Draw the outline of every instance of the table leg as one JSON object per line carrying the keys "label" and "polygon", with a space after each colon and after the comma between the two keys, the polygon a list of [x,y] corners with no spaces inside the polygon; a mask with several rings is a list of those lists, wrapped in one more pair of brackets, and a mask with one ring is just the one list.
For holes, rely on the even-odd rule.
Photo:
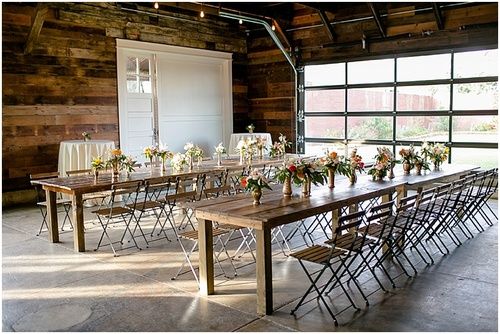
{"label": "table leg", "polygon": [[74,250],[78,252],[85,252],[85,245],[84,228],[83,205],[83,200],[81,194],[77,194],[72,196],[72,218],[74,226],[73,225],[74,243]]}
{"label": "table leg", "polygon": [[398,206],[401,200],[401,199],[407,196],[407,190],[405,186],[406,185],[401,185],[397,187],[396,186],[396,190],[397,196],[396,194],[397,201]]}
{"label": "table leg", "polygon": [[257,313],[260,315],[272,314],[273,310],[273,300],[272,277],[271,239],[271,232],[269,228],[265,228],[264,230],[255,230],[256,238],[256,266],[257,288]]}
{"label": "table leg", "polygon": [[198,228],[199,236],[198,240],[199,244],[199,268],[200,290],[201,295],[209,295],[214,294],[214,273],[213,250],[213,238],[212,221],[208,220],[203,220],[199,220]]}
{"label": "table leg", "polygon": [[333,238],[333,234],[334,234],[336,230],[339,225],[338,221],[340,216],[340,210],[341,210],[340,208],[332,211],[332,219],[331,223],[332,231],[332,240]]}
{"label": "table leg", "polygon": [[58,223],[57,207],[56,192],[46,190],[47,213],[48,237],[50,242],[55,243],[59,242]]}

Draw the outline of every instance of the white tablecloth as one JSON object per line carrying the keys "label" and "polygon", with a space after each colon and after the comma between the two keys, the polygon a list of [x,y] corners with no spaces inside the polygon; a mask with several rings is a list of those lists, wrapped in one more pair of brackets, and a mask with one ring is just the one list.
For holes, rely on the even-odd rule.
{"label": "white tablecloth", "polygon": [[266,145],[267,147],[271,147],[273,143],[272,144],[272,139],[270,133],[233,133],[232,135],[231,133],[230,141],[228,149],[228,154],[233,155],[238,153],[235,150],[236,147],[239,141],[246,138],[254,139],[259,138],[264,138],[266,141]]}
{"label": "white tablecloth", "polygon": [[115,147],[114,141],[106,140],[92,140],[88,141],[78,140],[72,140],[68,141],[64,141],[60,143],[58,166],[59,175],[62,177],[66,177],[66,171],[86,169],[91,169],[91,162],[93,157],[101,156],[106,159],[109,157],[110,150],[114,149]]}

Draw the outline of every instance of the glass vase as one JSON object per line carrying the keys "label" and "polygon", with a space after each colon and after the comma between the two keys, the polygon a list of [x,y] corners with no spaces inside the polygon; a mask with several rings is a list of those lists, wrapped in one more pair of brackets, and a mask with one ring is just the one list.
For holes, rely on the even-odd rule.
{"label": "glass vase", "polygon": [[350,184],[353,185],[357,182],[357,177],[356,172],[353,168],[353,170],[351,170],[351,173],[349,177]]}
{"label": "glass vase", "polygon": [[218,167],[222,166],[222,157],[221,153],[217,153],[217,166],[220,166]]}
{"label": "glass vase", "polygon": [[311,181],[309,177],[307,176],[306,176],[302,185],[302,193],[303,197],[309,197],[311,192]]}
{"label": "glass vase", "polygon": [[391,163],[390,169],[389,172],[389,179],[393,179],[395,178],[394,171],[395,163]]}

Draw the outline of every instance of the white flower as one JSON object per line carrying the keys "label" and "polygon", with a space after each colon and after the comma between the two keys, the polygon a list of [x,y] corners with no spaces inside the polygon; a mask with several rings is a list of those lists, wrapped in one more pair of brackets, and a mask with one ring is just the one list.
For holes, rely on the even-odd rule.
{"label": "white flower", "polygon": [[194,144],[191,142],[189,142],[185,144],[184,149],[184,150],[188,151],[193,149],[194,148]]}
{"label": "white flower", "polygon": [[215,148],[215,152],[219,154],[222,154],[226,152],[226,151],[225,147],[224,147],[222,142],[220,142]]}

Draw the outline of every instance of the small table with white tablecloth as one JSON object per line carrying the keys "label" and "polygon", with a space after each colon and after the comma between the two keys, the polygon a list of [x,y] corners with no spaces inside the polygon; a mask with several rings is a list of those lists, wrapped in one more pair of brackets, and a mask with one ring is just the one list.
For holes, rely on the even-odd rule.
{"label": "small table with white tablecloth", "polygon": [[261,138],[265,139],[266,143],[266,147],[270,147],[273,145],[272,140],[270,133],[233,133],[230,138],[230,142],[228,148],[228,154],[236,154],[235,149],[239,141],[246,138],[252,139]]}
{"label": "small table with white tablecloth", "polygon": [[115,147],[114,141],[108,140],[91,140],[87,141],[79,140],[70,140],[68,141],[62,141],[60,144],[58,166],[59,175],[64,178],[67,171],[75,170],[90,169],[91,167],[91,162],[93,157],[101,156],[105,157],[109,156],[110,150],[114,149]]}

